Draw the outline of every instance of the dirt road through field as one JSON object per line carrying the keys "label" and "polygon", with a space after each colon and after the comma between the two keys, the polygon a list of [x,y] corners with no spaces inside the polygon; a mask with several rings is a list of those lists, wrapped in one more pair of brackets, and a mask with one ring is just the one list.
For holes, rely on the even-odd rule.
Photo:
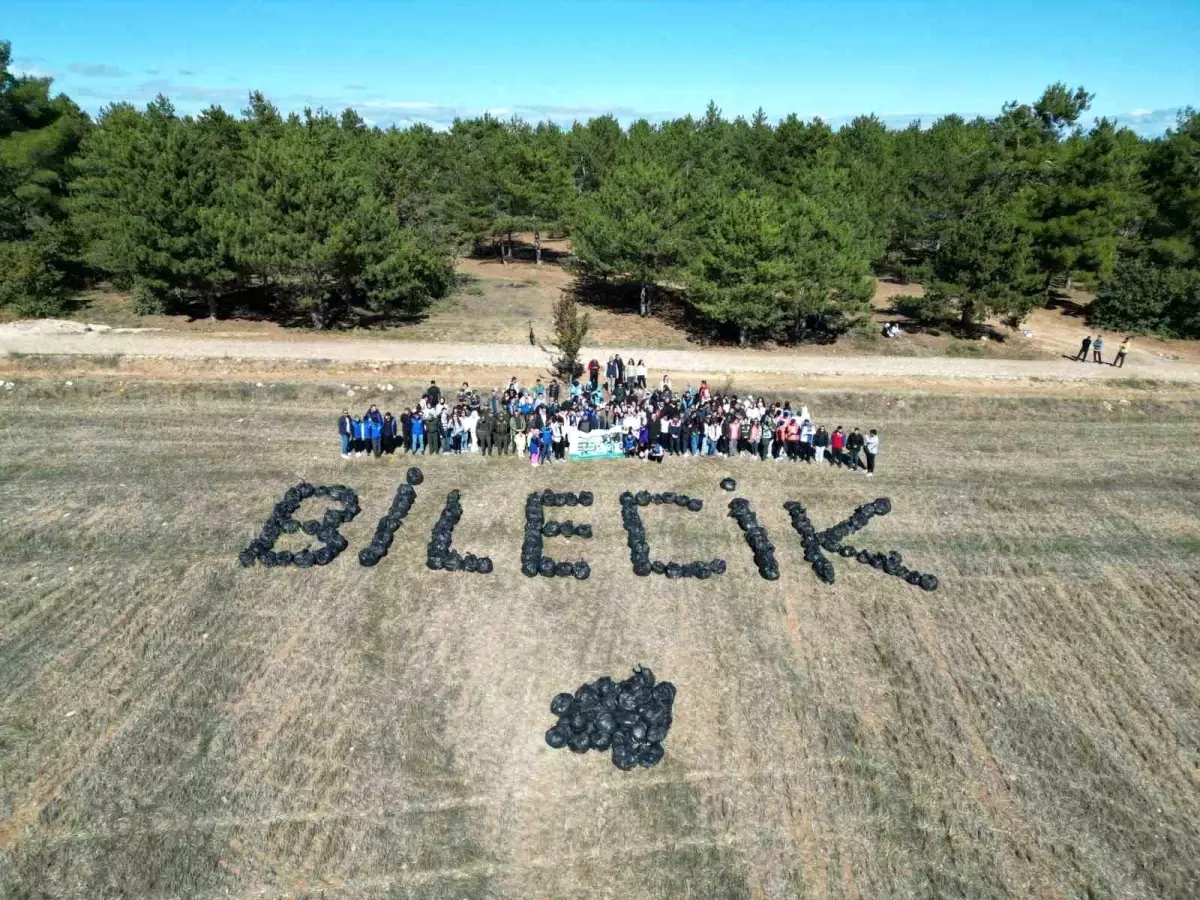
{"label": "dirt road through field", "polygon": [[[467,366],[536,368],[547,365],[548,355],[537,347],[520,345],[338,339],[315,339],[282,341],[180,336],[158,333],[120,333],[110,332],[48,333],[0,325],[0,354],[113,355],[183,359],[287,360],[327,360],[369,363],[377,362]],[[645,360],[656,379],[663,372],[703,376],[748,373],[984,379],[1042,378],[1056,380],[1143,378],[1200,382],[1200,365],[1160,357],[1135,347],[1124,368],[1075,362],[1067,358],[1040,360],[1016,360],[923,356],[820,356],[777,351],[679,350],[585,347],[582,358],[606,359],[612,352]]]}

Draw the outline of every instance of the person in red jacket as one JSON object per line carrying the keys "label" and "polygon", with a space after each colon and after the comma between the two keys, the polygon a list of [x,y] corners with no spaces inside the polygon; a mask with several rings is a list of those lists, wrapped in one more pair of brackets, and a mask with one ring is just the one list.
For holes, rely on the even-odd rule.
{"label": "person in red jacket", "polygon": [[840,424],[830,437],[830,462],[837,465],[840,469],[845,461],[846,434]]}
{"label": "person in red jacket", "polygon": [[593,358],[588,364],[588,369],[593,392],[597,389],[599,380],[600,366],[599,361]]}

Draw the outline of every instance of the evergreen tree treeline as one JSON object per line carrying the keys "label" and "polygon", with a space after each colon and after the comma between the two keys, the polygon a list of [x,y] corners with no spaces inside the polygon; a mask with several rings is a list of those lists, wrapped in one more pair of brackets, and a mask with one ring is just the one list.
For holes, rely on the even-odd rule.
{"label": "evergreen tree treeline", "polygon": [[449,130],[369,128],[353,110],[283,115],[257,92],[237,117],[217,107],[182,117],[163,96],[143,108],[113,103],[93,121],[46,79],[12,74],[9,44],[0,42],[0,303],[23,315],[58,315],[84,280],[106,278],[131,292],[141,313],[201,309],[216,317],[233,298],[256,292],[285,314],[319,326],[416,315],[453,288],[455,256],[476,251],[511,260],[515,234],[531,234],[538,263],[546,235],[570,235],[580,297],[601,291],[649,314],[664,293],[682,303],[696,328],[742,342],[790,338],[851,323],[868,310],[874,273],[887,273],[926,284],[925,315],[954,316],[966,326],[997,313],[1018,321],[1066,280],[1099,288],[1091,318],[1105,327],[1200,337],[1200,114],[1190,108],[1164,137],[1148,141],[1104,118],[1084,124],[1093,98],[1084,89],[1052,84],[1034,104],[1008,104],[992,119],[945,116],[926,128],[889,129],[871,115],[839,128],[790,116],[772,125],[763,112],[729,121],[711,104],[702,117],[622,126],[609,115],[570,127],[483,118],[457,121]]}

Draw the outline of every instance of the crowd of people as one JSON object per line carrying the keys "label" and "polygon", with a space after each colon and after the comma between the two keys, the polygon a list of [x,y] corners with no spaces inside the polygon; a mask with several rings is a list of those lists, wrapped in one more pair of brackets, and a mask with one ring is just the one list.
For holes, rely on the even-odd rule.
{"label": "crowd of people", "polygon": [[[1103,354],[1104,342],[1102,334],[1097,334],[1094,338],[1090,335],[1086,335],[1082,340],[1080,350],[1073,359],[1080,361],[1088,362],[1090,348],[1092,361],[1099,364],[1103,364]],[[1123,367],[1132,340],[1132,336],[1127,336],[1120,345],[1118,351],[1111,364],[1116,367]]]}
{"label": "crowd of people", "polygon": [[874,475],[880,442],[877,430],[830,428],[814,421],[807,407],[743,394],[713,392],[705,381],[677,392],[665,373],[656,387],[648,387],[645,363],[613,357],[604,365],[593,359],[585,369],[585,376],[563,383],[556,379],[522,386],[514,376],[505,388],[479,392],[465,382],[455,394],[444,392],[433,380],[417,403],[396,417],[372,405],[361,417],[344,410],[337,423],[343,457],[402,453],[419,454],[475,453],[517,456],[539,466],[568,459],[571,432],[620,429],[620,449],[626,457],[661,463],[667,457],[737,457],[823,464]]}

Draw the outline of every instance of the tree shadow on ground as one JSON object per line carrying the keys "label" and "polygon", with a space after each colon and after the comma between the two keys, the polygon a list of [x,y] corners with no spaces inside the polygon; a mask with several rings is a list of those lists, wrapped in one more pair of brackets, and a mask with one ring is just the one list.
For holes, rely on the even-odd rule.
{"label": "tree shadow on ground", "polygon": [[[222,295],[217,304],[217,321],[232,320],[271,323],[287,329],[312,329],[316,327],[311,313],[298,302],[295,290],[287,284],[270,283],[251,286]],[[329,331],[375,329],[418,324],[426,319],[429,311],[394,311],[380,312],[352,305],[338,313],[325,330]],[[168,313],[186,316],[189,323],[209,319],[210,309],[205,298],[198,296],[185,296],[172,304]]]}
{"label": "tree shadow on ground", "polygon": [[[739,347],[738,333],[734,327],[705,321],[690,311],[680,290],[656,285],[652,292],[650,317],[684,334],[688,342],[717,347]],[[639,317],[641,284],[637,282],[576,276],[568,288],[581,305],[606,311],[614,315]],[[845,330],[844,324],[829,317],[816,315],[808,317],[786,334],[773,335],[768,343],[775,346],[826,345],[834,343]]]}
{"label": "tree shadow on ground", "polygon": [[[512,241],[506,243],[510,250],[510,258],[514,261],[518,261],[534,263],[537,257],[536,249],[533,243],[515,237]],[[492,260],[500,261],[501,246],[500,242],[482,241],[475,245],[471,254],[472,259],[484,261]],[[543,265],[550,264],[559,264],[565,259],[570,256],[569,252],[551,247],[543,241],[541,257]]]}
{"label": "tree shadow on ground", "polygon": [[1075,301],[1062,292],[1055,290],[1051,292],[1045,308],[1051,310],[1057,310],[1070,317],[1082,319],[1086,319],[1088,311],[1088,306]]}

